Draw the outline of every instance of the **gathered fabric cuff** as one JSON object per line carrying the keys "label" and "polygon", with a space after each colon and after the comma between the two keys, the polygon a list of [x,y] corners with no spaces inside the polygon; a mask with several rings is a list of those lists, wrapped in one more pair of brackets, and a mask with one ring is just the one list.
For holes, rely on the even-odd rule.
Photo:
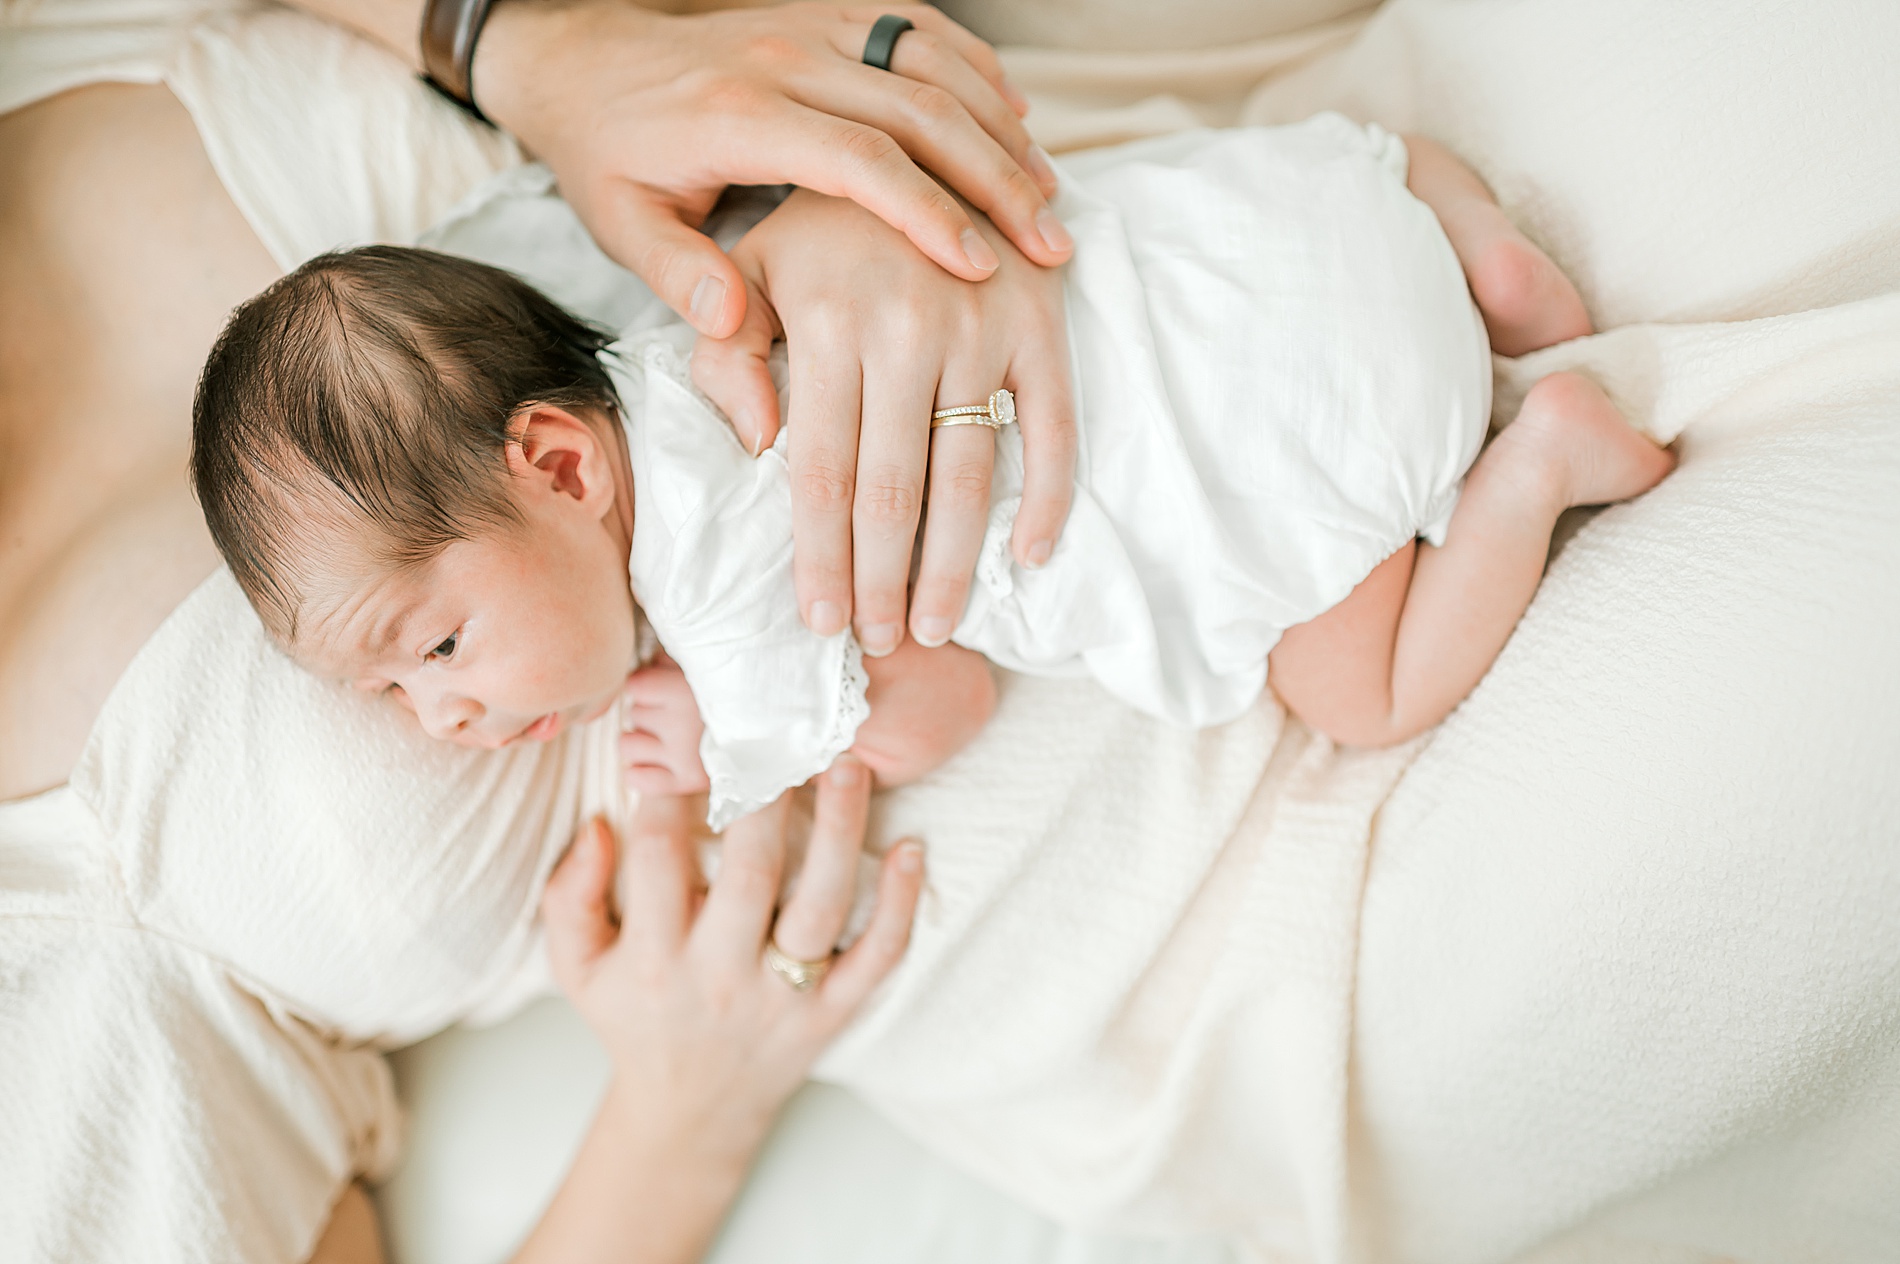
{"label": "gathered fabric cuff", "polygon": [[788,733],[780,741],[720,743],[710,723],[701,741],[700,755],[711,785],[707,826],[720,832],[740,817],[771,804],[788,789],[795,788],[828,769],[854,743],[859,728],[869,715],[868,680],[860,646],[848,629],[831,639],[833,650],[825,676],[832,689],[822,722],[811,726],[807,739],[800,742]]}

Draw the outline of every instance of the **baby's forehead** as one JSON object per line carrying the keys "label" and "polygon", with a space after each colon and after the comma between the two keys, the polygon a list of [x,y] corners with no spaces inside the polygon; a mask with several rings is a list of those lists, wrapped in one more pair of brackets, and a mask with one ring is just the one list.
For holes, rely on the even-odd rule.
{"label": "baby's forehead", "polygon": [[427,565],[385,569],[380,575],[332,576],[316,577],[299,609],[297,623],[283,640],[289,653],[301,665],[317,674],[338,679],[353,679],[375,674],[406,652],[407,637],[424,634],[417,630],[418,619],[441,597],[441,585],[425,572],[432,570]]}

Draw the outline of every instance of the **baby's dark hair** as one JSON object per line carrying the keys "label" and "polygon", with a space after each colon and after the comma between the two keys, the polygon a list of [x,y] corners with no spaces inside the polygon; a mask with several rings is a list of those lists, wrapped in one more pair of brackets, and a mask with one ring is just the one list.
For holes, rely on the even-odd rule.
{"label": "baby's dark hair", "polygon": [[[598,357],[610,338],[508,272],[468,260],[420,249],[377,246],[317,256],[237,309],[212,349],[194,403],[191,473],[212,537],[241,587],[274,636],[291,643],[310,592],[311,566],[339,548],[363,552],[370,565],[396,569],[426,562],[452,542],[521,521],[508,486],[506,456],[513,420],[531,405],[550,405],[611,418],[618,407],[612,384]],[[348,527],[346,540],[316,524]]]}

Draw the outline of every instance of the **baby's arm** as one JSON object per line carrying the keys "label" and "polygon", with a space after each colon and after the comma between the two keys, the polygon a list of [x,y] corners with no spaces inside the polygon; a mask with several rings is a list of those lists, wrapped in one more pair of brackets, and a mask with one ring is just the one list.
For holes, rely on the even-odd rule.
{"label": "baby's arm", "polygon": [[[852,749],[884,786],[904,784],[929,772],[967,744],[990,718],[996,703],[994,680],[982,656],[953,645],[928,650],[909,640],[884,658],[865,658],[870,716],[861,724]],[[704,726],[696,701],[680,668],[664,656],[631,675],[626,685],[628,731],[619,739],[627,786],[642,794],[689,794],[706,790],[709,782],[698,753]]]}

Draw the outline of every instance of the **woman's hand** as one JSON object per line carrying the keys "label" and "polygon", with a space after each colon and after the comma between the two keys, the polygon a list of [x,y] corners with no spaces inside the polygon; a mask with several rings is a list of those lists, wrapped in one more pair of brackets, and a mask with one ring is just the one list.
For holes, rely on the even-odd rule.
{"label": "woman's hand", "polygon": [[737,822],[725,835],[721,867],[709,891],[701,883],[689,810],[680,798],[647,796],[619,859],[621,904],[615,908],[615,844],[604,824],[589,824],[549,880],[543,906],[549,957],[558,983],[608,1050],[612,1079],[599,1115],[554,1203],[518,1258],[522,1260],[697,1260],[713,1234],[770,1124],[817,1057],[904,952],[922,880],[922,849],[912,841],[896,846],[883,862],[874,916],[863,934],[812,990],[799,992],[764,962],[767,941],[797,960],[830,959],[854,900],[871,778],[849,755],[818,780],[814,828],[796,893],[775,916],[785,851],[787,800]]}
{"label": "woman's hand", "polygon": [[[602,247],[707,335],[726,336],[739,326],[746,298],[738,273],[711,241],[695,230],[726,185],[791,183],[856,200],[905,234],[929,257],[960,278],[982,280],[997,268],[996,253],[966,212],[920,164],[989,215],[1026,256],[1042,264],[1060,263],[1071,251],[1067,235],[1047,207],[1055,175],[1020,123],[1026,103],[1008,82],[992,49],[929,6],[852,7],[816,3],[671,17],[623,0],[576,0],[563,4],[497,3],[477,47],[471,86],[480,107],[555,170],[562,192]],[[909,18],[917,28],[898,39],[890,73],[860,62],[872,22],[886,12]]]}
{"label": "woman's hand", "polygon": [[1026,260],[993,228],[978,220],[1003,262],[993,278],[978,286],[944,274],[900,235],[851,202],[799,189],[740,242],[731,256],[755,292],[741,329],[726,341],[701,338],[693,359],[693,380],[727,413],[753,452],[772,444],[779,426],[778,398],[766,367],[771,344],[782,335],[788,347],[796,583],[807,626],[826,636],[855,621],[863,648],[874,657],[894,651],[904,637],[912,551],[920,513],[926,518],[921,561],[907,614],[910,632],[923,646],[943,645],[960,619],[987,523],[996,436],[984,426],[929,428],[932,409],[982,402],[1000,385],[1014,391],[1024,447],[1025,486],[1011,544],[1016,559],[1033,568],[1048,559],[1068,512],[1077,453],[1061,276]]}

